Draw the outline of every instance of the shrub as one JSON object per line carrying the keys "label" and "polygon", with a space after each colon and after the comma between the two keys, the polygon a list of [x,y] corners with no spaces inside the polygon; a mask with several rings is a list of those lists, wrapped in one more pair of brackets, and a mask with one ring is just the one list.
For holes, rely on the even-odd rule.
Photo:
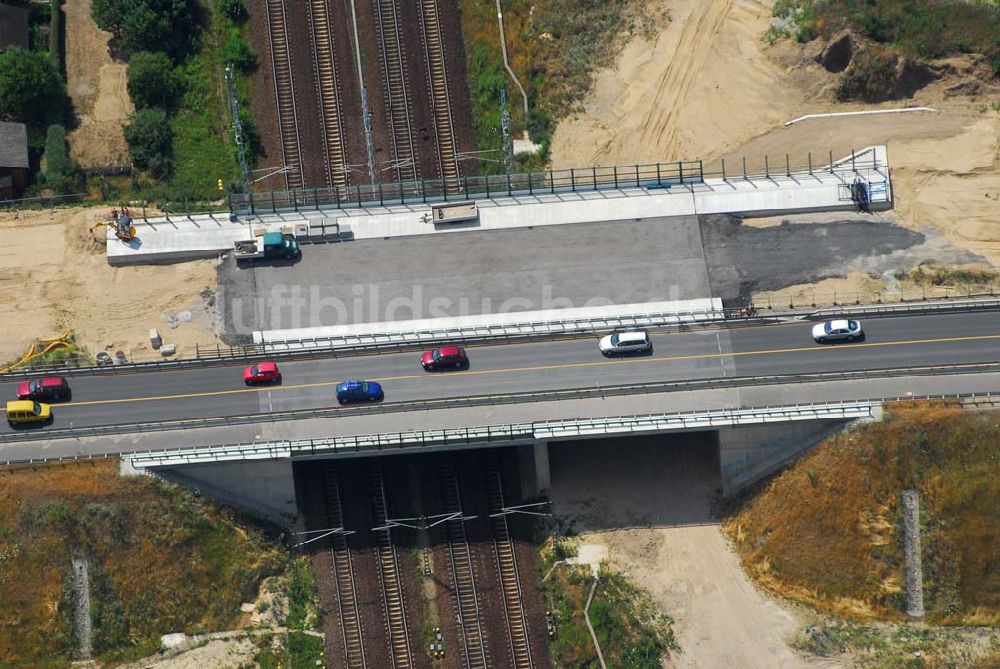
{"label": "shrub", "polygon": [[64,83],[50,54],[25,51],[17,47],[11,47],[0,55],[0,120],[19,121],[36,127],[61,122],[69,105]]}
{"label": "shrub", "polygon": [[878,101],[892,97],[897,81],[897,73],[896,69],[898,58],[893,52],[882,48],[860,50],[852,59],[849,67],[840,78],[835,92],[838,100],[843,101],[858,99],[869,101]]}
{"label": "shrub", "polygon": [[163,178],[170,173],[172,166],[171,154],[172,134],[165,111],[158,108],[148,108],[137,111],[129,117],[129,122],[124,129],[125,138],[129,146],[129,152],[134,164],[141,169],[148,169],[158,178]]}
{"label": "shrub", "polygon": [[244,20],[248,17],[248,12],[244,0],[217,0],[217,7],[222,14],[237,22]]}
{"label": "shrub", "polygon": [[169,56],[162,52],[140,51],[130,58],[128,70],[128,92],[136,108],[157,107],[167,109],[173,106],[178,90],[178,82],[173,69],[173,63]]}
{"label": "shrub", "polygon": [[257,63],[257,54],[249,44],[235,27],[231,27],[227,35],[227,39],[221,51],[220,57],[225,64],[230,65],[235,69],[242,71],[248,71],[254,68]]}
{"label": "shrub", "polygon": [[[42,5],[40,7],[48,7],[50,14],[50,24],[48,42],[48,50],[56,66],[57,71],[62,73],[63,69],[62,55],[63,23],[63,17],[61,9],[62,0],[53,0],[52,6]],[[39,5],[34,5],[33,12],[35,11],[34,7],[39,7]]]}
{"label": "shrub", "polygon": [[72,193],[79,192],[83,184],[83,176],[79,166],[68,157],[66,147],[65,129],[60,125],[50,125],[47,132],[45,146],[45,161],[46,165],[44,174],[45,184],[58,193]]}

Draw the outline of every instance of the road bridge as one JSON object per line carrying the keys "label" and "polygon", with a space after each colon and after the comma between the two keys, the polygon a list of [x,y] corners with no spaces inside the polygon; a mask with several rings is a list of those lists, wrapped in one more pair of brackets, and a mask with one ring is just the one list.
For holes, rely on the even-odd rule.
{"label": "road bridge", "polygon": [[[422,371],[413,352],[283,362],[284,384],[276,387],[243,388],[239,363],[166,372],[74,377],[72,401],[56,407],[56,423],[41,432],[0,430],[0,459],[16,461],[155,451],[163,465],[169,458],[161,451],[237,445],[224,459],[246,460],[254,447],[322,440],[340,440],[341,447],[311,452],[261,451],[253,472],[243,469],[236,478],[258,488],[268,476],[276,477],[272,489],[282,491],[291,458],[399,452],[384,435],[531,424],[531,430],[509,444],[524,448],[527,476],[544,488],[545,460],[536,444],[573,435],[543,433],[537,425],[554,421],[597,421],[609,425],[628,416],[652,431],[719,430],[723,486],[729,493],[797,452],[836,425],[865,416],[812,413],[813,427],[774,430],[774,419],[715,417],[716,422],[684,423],[683,413],[872,400],[859,410],[872,418],[883,397],[1000,390],[999,319],[996,311],[975,311],[945,315],[909,315],[867,319],[865,341],[829,347],[812,343],[806,322],[727,329],[712,327],[653,333],[654,354],[646,357],[606,359],[598,355],[594,336],[474,347],[468,371],[429,374]],[[334,384],[350,376],[380,380],[387,390],[384,404],[340,408],[332,401]],[[212,469],[220,475],[226,466],[190,461],[186,476]],[[455,439],[448,447],[496,446],[499,442]],[[443,446],[426,440],[416,445],[427,450]],[[231,475],[214,482],[221,490]],[[156,465],[152,454],[144,462]]]}

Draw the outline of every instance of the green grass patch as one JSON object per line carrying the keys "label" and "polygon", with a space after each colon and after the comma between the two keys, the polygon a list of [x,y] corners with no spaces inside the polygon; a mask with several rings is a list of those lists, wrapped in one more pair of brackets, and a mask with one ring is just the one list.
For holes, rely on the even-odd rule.
{"label": "green grass patch", "polygon": [[214,3],[203,3],[203,10],[209,18],[203,29],[197,54],[176,69],[184,93],[170,122],[173,135],[174,172],[170,181],[169,197],[176,200],[184,198],[204,200],[218,199],[224,194],[218,190],[217,181],[221,178],[226,186],[238,177],[239,172],[234,149],[228,135],[229,129],[223,71],[219,50],[220,41],[226,38],[230,21],[221,15]]}
{"label": "green grass patch", "polygon": [[291,632],[288,636],[288,668],[293,669],[312,669],[323,666],[323,640],[318,637],[300,632]]}
{"label": "green grass patch", "polygon": [[288,612],[284,623],[286,627],[298,630],[315,629],[319,623],[318,590],[310,564],[307,558],[302,557],[291,560],[288,567],[285,589],[288,599]]}
{"label": "green grass patch", "polygon": [[[658,608],[649,595],[639,588],[623,574],[604,565],[588,613],[607,666],[641,669],[656,669],[675,651],[679,650],[672,628],[673,621]],[[540,569],[550,577],[543,583],[543,598],[556,631],[550,637],[549,651],[553,665],[559,667],[600,667],[598,656],[584,616],[584,610],[593,580],[589,567],[564,564],[559,562],[576,553],[577,541],[564,537],[551,537],[543,542],[539,554]]]}

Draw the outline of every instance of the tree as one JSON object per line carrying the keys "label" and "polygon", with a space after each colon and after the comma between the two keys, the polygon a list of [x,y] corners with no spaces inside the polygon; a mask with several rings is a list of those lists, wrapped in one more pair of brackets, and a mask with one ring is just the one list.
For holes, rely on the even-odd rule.
{"label": "tree", "polygon": [[151,47],[161,48],[174,55],[179,54],[192,44],[195,23],[190,0],[92,0],[92,16],[99,27],[112,33],[119,48],[127,54],[147,50]]}
{"label": "tree", "polygon": [[129,122],[124,129],[124,135],[129,147],[129,152],[134,164],[141,169],[147,169],[160,179],[169,175],[172,167],[172,132],[165,112],[158,108],[146,108],[138,111],[129,117]]}
{"label": "tree", "polygon": [[50,125],[47,131],[45,146],[45,167],[44,176],[45,184],[58,193],[71,193],[78,192],[82,186],[83,176],[79,166],[67,156],[65,130],[62,125]]}
{"label": "tree", "polygon": [[169,56],[162,52],[139,51],[129,59],[127,87],[130,97],[137,108],[154,107],[170,108],[176,98],[179,86],[173,67],[173,63]]}
{"label": "tree", "polygon": [[11,47],[0,55],[0,120],[16,121],[35,126],[42,126],[62,121],[68,107],[68,101],[65,86],[50,55],[46,53],[24,51],[17,47]]}

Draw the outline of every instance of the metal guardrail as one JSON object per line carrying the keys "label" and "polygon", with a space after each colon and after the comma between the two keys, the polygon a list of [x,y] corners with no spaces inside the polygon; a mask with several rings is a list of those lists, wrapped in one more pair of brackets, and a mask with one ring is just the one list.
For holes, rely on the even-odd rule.
{"label": "metal guardrail", "polygon": [[545,402],[710,389],[894,377],[1000,372],[1000,362],[948,365],[760,376],[714,378],[697,380],[653,382],[638,384],[513,393],[392,402],[366,406],[328,407],[264,413],[117,424],[48,429],[27,429],[23,431],[0,433],[0,443],[13,443],[29,441],[87,437],[220,427],[297,420],[319,419],[357,415],[367,415],[536,402]]}
{"label": "metal guardrail", "polygon": [[[298,351],[266,351],[258,345],[204,347],[196,345],[196,358],[142,361],[108,366],[84,365],[39,365],[17,371],[0,374],[0,383],[34,377],[40,374],[56,374],[68,376],[110,375],[222,365],[261,359],[265,357],[291,360],[298,359],[352,357],[382,353],[406,352],[429,346],[456,343],[450,336],[438,339],[424,338],[408,343],[398,342],[382,342],[332,348],[315,347]],[[824,309],[771,309],[761,307],[751,311],[746,308],[724,310],[724,318],[714,318],[709,321],[693,321],[683,325],[692,326],[704,325],[721,329],[769,324],[780,318],[808,319],[834,315],[892,316],[898,314],[928,313],[1000,309],[1000,299],[977,299],[964,296],[962,300],[941,302],[927,301],[902,304],[868,305],[846,305]],[[540,340],[554,336],[571,336],[571,331],[556,332],[489,334],[463,337],[463,344],[473,344]],[[601,328],[575,334],[599,334]]]}

